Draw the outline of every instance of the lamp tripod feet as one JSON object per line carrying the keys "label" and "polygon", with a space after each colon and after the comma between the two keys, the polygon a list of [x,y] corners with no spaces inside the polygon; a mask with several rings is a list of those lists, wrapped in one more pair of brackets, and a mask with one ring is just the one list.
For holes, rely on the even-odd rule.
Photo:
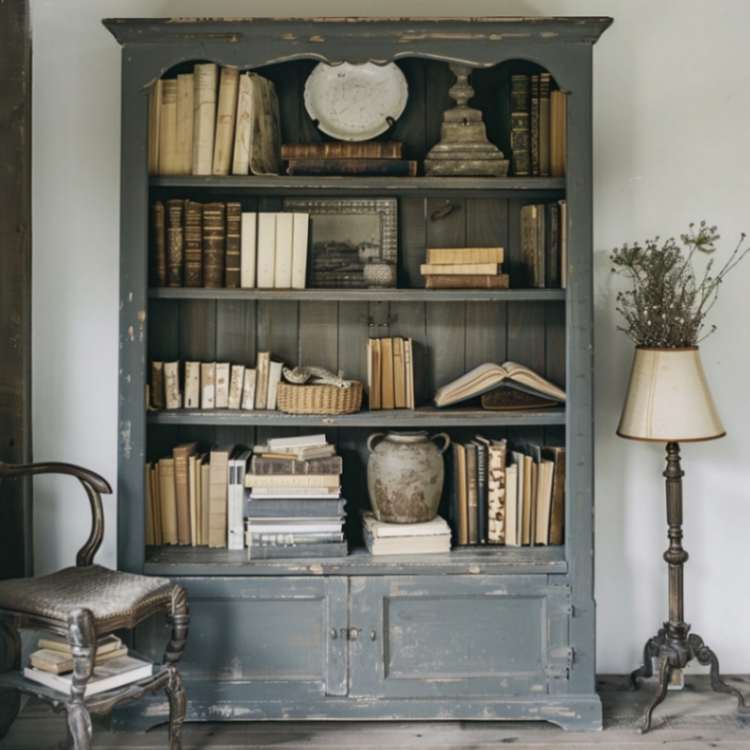
{"label": "lamp tripod feet", "polygon": [[688,647],[690,650],[690,657],[696,659],[700,664],[710,666],[710,682],[712,690],[716,692],[728,694],[734,696],[738,702],[738,713],[747,714],[748,710],[743,694],[737,689],[729,685],[721,678],[718,658],[713,650],[709,648],[697,634],[691,634],[688,638]]}
{"label": "lamp tripod feet", "polygon": [[661,648],[665,642],[665,631],[662,627],[656,635],[648,639],[644,645],[643,658],[643,664],[637,669],[630,673],[630,680],[633,691],[639,688],[638,680],[642,678],[649,678],[653,676],[653,659],[658,655]]}

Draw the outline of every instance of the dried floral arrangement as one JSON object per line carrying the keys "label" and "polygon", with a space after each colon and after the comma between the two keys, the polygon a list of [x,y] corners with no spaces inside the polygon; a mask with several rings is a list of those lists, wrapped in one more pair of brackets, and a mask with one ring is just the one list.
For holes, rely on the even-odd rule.
{"label": "dried floral arrangement", "polygon": [[659,237],[616,248],[611,253],[612,271],[625,277],[631,283],[631,289],[617,293],[617,312],[622,316],[623,324],[617,328],[626,333],[637,346],[667,348],[694,347],[717,329],[714,324],[705,332],[706,317],[717,300],[720,286],[725,278],[748,254],[750,247],[743,247],[746,234],[742,233],[734,250],[718,271],[714,271],[715,257],[708,258],[701,273],[694,268],[694,259],[702,255],[711,256],[716,250],[716,244],[720,237],[716,226],[709,226],[702,220],[698,226],[691,222],[687,233],[680,235],[680,244],[673,237],[661,242]]}

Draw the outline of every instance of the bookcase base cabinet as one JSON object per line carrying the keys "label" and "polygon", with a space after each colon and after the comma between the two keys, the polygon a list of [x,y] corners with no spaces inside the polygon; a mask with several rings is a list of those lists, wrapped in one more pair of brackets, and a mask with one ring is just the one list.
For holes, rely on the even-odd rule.
{"label": "bookcase base cabinet", "polygon": [[[187,589],[191,608],[191,634],[182,669],[189,697],[188,721],[311,719],[484,719],[541,720],[580,730],[601,728],[601,705],[596,694],[576,692],[576,648],[571,639],[571,590],[563,575],[388,576],[176,578]],[[118,723],[146,728],[166,720],[168,704],[155,698],[150,704],[133,706],[118,715]],[[136,649],[158,659],[162,625],[151,622],[136,632]],[[593,620],[593,603],[582,615]]]}

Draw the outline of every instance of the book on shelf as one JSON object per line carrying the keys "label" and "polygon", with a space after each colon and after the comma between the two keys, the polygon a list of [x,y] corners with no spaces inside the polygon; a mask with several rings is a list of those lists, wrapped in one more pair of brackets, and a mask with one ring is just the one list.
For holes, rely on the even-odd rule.
{"label": "book on shelf", "polygon": [[266,458],[261,455],[253,455],[250,467],[251,473],[261,475],[289,474],[293,475],[300,474],[341,474],[343,470],[343,462],[341,457],[336,455],[328,457],[303,460],[297,459],[294,455],[286,456],[282,458]]}
{"label": "book on shelf", "polygon": [[300,543],[288,545],[270,544],[254,544],[252,535],[246,533],[246,543],[249,558],[266,560],[275,559],[334,558],[346,557],[348,553],[348,546],[345,541],[337,542],[326,542]]}
{"label": "book on shelf", "polygon": [[427,277],[425,281],[425,288],[430,289],[508,289],[510,286],[509,274],[498,274],[496,275],[432,275]]}
{"label": "book on shelf", "polygon": [[565,199],[558,201],[559,209],[560,227],[559,231],[560,243],[560,285],[562,289],[566,289],[567,285],[568,246],[567,206],[567,202]]}
{"label": "book on shelf", "polygon": [[291,289],[293,242],[293,215],[289,213],[277,213],[276,218],[276,228],[274,250],[274,263],[273,288],[280,289]]}
{"label": "book on shelf", "polygon": [[[149,678],[153,673],[153,665],[135,657],[124,655],[94,665],[92,674],[86,684],[84,696],[88,697]],[[67,695],[71,694],[73,679],[73,674],[55,674],[31,667],[25,667],[23,673],[25,678]]]}
{"label": "book on shelf", "polygon": [[240,244],[241,248],[240,269],[240,284],[241,288],[254,288],[256,281],[256,253],[257,231],[257,218],[258,214],[255,212],[243,212],[241,215],[241,231]]}
{"label": "book on shelf", "polygon": [[[50,650],[70,656],[72,651],[69,641],[65,638],[51,634],[45,634],[39,638],[37,645],[38,649]],[[119,650],[123,647],[123,642],[118,636],[111,634],[97,639],[97,656],[102,655],[110,654]]]}
{"label": "book on shelf", "polygon": [[241,407],[242,409],[251,411],[255,409],[255,399],[257,372],[255,368],[245,368],[242,391],[242,400]]}
{"label": "book on shelf", "polygon": [[166,243],[167,253],[167,286],[174,287],[181,287],[183,282],[184,246],[183,219],[184,201],[177,199],[171,199],[166,202],[167,228],[167,239]]}
{"label": "book on shelf", "polygon": [[490,363],[484,363],[438,389],[434,399],[436,406],[443,407],[464,401],[500,387],[512,388],[551,399],[561,403],[565,401],[565,392],[561,389],[529,368],[517,363],[508,361],[501,365]]}
{"label": "book on shelf", "polygon": [[555,177],[564,177],[566,172],[567,120],[567,97],[561,90],[553,90],[550,94],[550,176]]}
{"label": "book on shelf", "polygon": [[194,65],[194,112],[192,174],[197,175],[208,175],[212,173],[217,96],[218,66],[213,63],[204,63]]}
{"label": "book on shelf", "polygon": [[368,550],[372,555],[437,554],[449,552],[451,545],[451,530],[446,521],[439,516],[430,521],[421,523],[401,524],[389,523],[377,520],[372,512],[362,513],[364,538]]}
{"label": "book on shelf", "polygon": [[257,247],[257,287],[270,289],[274,287],[275,273],[275,258],[277,215],[276,213],[265,212],[258,215]]}
{"label": "book on shelf", "polygon": [[233,446],[213,447],[210,452],[209,462],[208,535],[208,546],[214,548],[225,548],[227,544],[228,515],[227,510],[228,496],[229,462]]}
{"label": "book on shelf", "polygon": [[179,160],[177,150],[177,83],[176,79],[162,80],[160,104],[158,146],[158,170],[160,174],[169,175],[179,174]]}
{"label": "book on shelf", "polygon": [[225,272],[224,287],[229,288],[240,288],[241,266],[241,204],[237,202],[227,202],[226,207],[226,233],[225,256]]}
{"label": "book on shelf", "polygon": [[554,203],[525,205],[521,209],[521,258],[528,286],[539,288],[564,288],[563,270],[567,262],[567,233],[565,225],[567,218],[566,202],[562,200]]}
{"label": "book on shelf", "polygon": [[376,339],[369,339],[366,353],[369,401],[369,410],[410,408],[415,408],[414,383],[414,353],[413,342],[410,338],[394,337]]}
{"label": "book on shelf", "polygon": [[554,545],[564,544],[565,514],[566,455],[564,447],[554,446],[544,446],[541,454],[553,464],[552,475],[552,483],[549,534],[549,544]]}
{"label": "book on shelf", "polygon": [[266,445],[269,451],[274,451],[295,450],[299,448],[312,447],[319,447],[328,445],[325,434],[320,434],[302,435],[298,436],[275,438],[270,438],[266,441]]}
{"label": "book on shelf", "polygon": [[402,159],[403,143],[395,141],[368,141],[360,142],[334,141],[323,143],[297,143],[283,144],[281,148],[281,156],[283,160],[303,159]]}
{"label": "book on shelf", "polygon": [[162,540],[164,544],[176,545],[178,541],[177,522],[177,512],[175,488],[175,481],[174,460],[170,458],[163,458],[158,461],[159,497],[161,517]]}
{"label": "book on shelf", "polygon": [[309,214],[300,212],[292,212],[293,221],[291,287],[294,289],[304,289],[306,285],[309,229]]}
{"label": "book on shelf", "polygon": [[478,516],[477,525],[477,539],[479,544],[486,544],[488,540],[487,532],[488,518],[488,471],[487,467],[488,459],[488,447],[489,441],[482,436],[478,436],[472,441],[476,448],[477,504],[477,512]]}
{"label": "book on shelf", "polygon": [[184,408],[189,409],[196,409],[200,408],[200,373],[201,365],[199,362],[187,361],[184,368]]}
{"label": "book on shelf", "polygon": [[163,362],[165,402],[166,409],[178,409],[182,407],[182,395],[180,389],[179,366],[179,362]]}
{"label": "book on shelf", "polygon": [[481,405],[482,409],[493,411],[515,411],[545,409],[561,405],[557,400],[511,388],[501,386],[481,395]]}
{"label": "book on shelf", "polygon": [[455,264],[422,264],[420,267],[420,273],[425,276],[444,275],[497,275],[499,272],[499,264],[495,263],[459,263]]}
{"label": "book on shelf", "polygon": [[501,273],[505,250],[501,247],[467,247],[465,248],[427,248],[425,263],[420,265],[420,272],[424,279],[426,288],[441,288],[445,289],[458,288],[509,288],[509,275]]}
{"label": "book on shelf", "polygon": [[277,410],[277,405],[278,387],[281,381],[283,364],[281,362],[270,360],[268,370],[268,380],[266,400],[266,409],[273,410]]}
{"label": "book on shelf", "polygon": [[164,362],[154,360],[151,364],[151,379],[149,393],[151,406],[155,409],[163,409],[166,407],[165,394],[164,369]]}
{"label": "book on shelf", "polygon": [[540,176],[540,103],[539,99],[540,87],[540,82],[539,75],[532,75],[530,78],[530,146],[531,176]]}
{"label": "book on shelf", "polygon": [[214,409],[216,401],[216,362],[203,362],[200,366],[200,381],[201,403],[201,409]]}
{"label": "book on shelf", "polygon": [[144,475],[144,516],[144,533],[146,546],[151,546],[157,544],[156,528],[154,523],[155,499],[151,484],[151,473],[152,467],[150,463],[146,463]]}
{"label": "book on shelf", "polygon": [[427,248],[426,265],[502,264],[504,260],[504,247],[460,247],[458,248]]}
{"label": "book on shelf", "polygon": [[301,500],[324,499],[339,498],[341,493],[341,487],[340,486],[322,487],[253,487],[251,494],[252,498],[264,499],[268,500],[275,499],[297,499]]}
{"label": "book on shelf", "polygon": [[201,287],[203,283],[203,248],[202,205],[195,201],[187,199],[185,203],[184,214],[184,283],[186,287]]}
{"label": "book on shelf", "polygon": [[204,545],[209,545],[210,529],[210,453],[208,454],[202,454],[200,468],[200,501],[199,524],[199,544]]}
{"label": "book on shelf", "polygon": [[149,89],[148,108],[148,144],[147,157],[148,175],[155,175],[159,173],[159,149],[160,115],[162,91],[162,79],[157,79]]}
{"label": "book on shelf", "polygon": [[245,374],[245,367],[242,365],[232,364],[230,367],[230,381],[227,408],[236,410],[241,408],[243,390],[243,386]]}
{"label": "book on shelf", "polygon": [[550,98],[551,76],[548,72],[539,74],[539,128],[538,132],[539,144],[539,176],[545,177],[550,175]]}
{"label": "book on shelf", "polygon": [[228,462],[227,520],[227,548],[231,550],[240,550],[244,548],[244,520],[245,498],[244,482],[248,460],[252,454],[251,450],[239,445],[234,449]]}
{"label": "book on shelf", "polygon": [[226,207],[224,203],[214,202],[203,204],[203,282],[205,288],[222,288],[225,278]]}
{"label": "book on shelf", "polygon": [[196,451],[197,444],[193,442],[178,445],[173,448],[172,453],[174,464],[174,477],[175,507],[177,526],[177,544],[182,545],[191,545],[190,502],[189,459]]}
{"label": "book on shelf", "polygon": [[238,94],[232,165],[232,175],[247,175],[249,172],[254,116],[255,84],[253,74],[249,73],[239,75],[238,86]]}
{"label": "book on shelf", "polygon": [[175,162],[176,174],[185,175],[191,174],[192,168],[193,135],[194,115],[194,73],[186,73],[177,75],[176,92],[176,147]]}
{"label": "book on shelf", "polygon": [[292,487],[337,488],[340,484],[340,476],[337,474],[328,474],[324,475],[320,474],[310,475],[297,474],[291,475],[280,474],[268,475],[257,475],[250,473],[245,477],[245,485],[250,488],[279,488]]}
{"label": "book on shelf", "polygon": [[479,544],[478,527],[478,516],[479,510],[478,506],[477,459],[477,451],[476,444],[470,442],[465,444],[466,458],[466,491],[468,534],[468,545]]}
{"label": "book on shelf", "polygon": [[416,177],[418,173],[418,161],[384,158],[294,158],[287,161],[287,174],[291,176],[337,176],[341,175],[407,177]]}
{"label": "book on shelf", "polygon": [[261,518],[292,517],[299,518],[327,516],[332,517],[344,517],[346,501],[342,499],[337,495],[330,497],[316,497],[312,499],[299,498],[279,497],[264,498],[266,497],[251,494],[246,506],[246,516],[252,518]]}
{"label": "book on shelf", "polygon": [[215,366],[215,409],[224,409],[228,408],[229,400],[230,363],[226,362],[217,362]]}
{"label": "book on shelf", "polygon": [[530,80],[528,75],[522,74],[511,75],[510,140],[512,172],[514,176],[527,176],[531,175],[530,166],[530,104],[529,100],[530,92]]}
{"label": "book on shelf", "polygon": [[267,409],[267,403],[270,363],[270,352],[258,352],[256,360],[256,370],[257,374],[256,378],[255,409]]}
{"label": "book on shelf", "polygon": [[166,238],[166,211],[164,203],[158,199],[152,203],[151,234],[152,243],[151,250],[153,262],[153,272],[152,277],[157,286],[163,287],[167,286],[167,261]]}
{"label": "book on shelf", "polygon": [[199,481],[199,467],[201,459],[199,453],[192,453],[188,458],[188,501],[189,511],[188,518],[190,534],[190,539],[189,544],[192,546],[198,546],[199,542],[199,515],[201,511],[199,493],[200,486]]}
{"label": "book on shelf", "polygon": [[220,71],[216,118],[212,171],[212,175],[228,175],[231,166],[237,103],[237,96],[239,81],[239,70],[233,67],[222,66]]}

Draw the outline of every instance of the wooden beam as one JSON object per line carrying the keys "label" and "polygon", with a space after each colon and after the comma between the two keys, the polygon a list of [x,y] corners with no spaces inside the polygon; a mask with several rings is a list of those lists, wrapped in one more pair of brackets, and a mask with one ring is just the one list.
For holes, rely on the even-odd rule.
{"label": "wooden beam", "polygon": [[[0,214],[0,461],[23,463],[31,460],[31,390],[30,386],[31,350],[31,47],[29,0],[13,0],[0,3],[0,195],[4,204]],[[31,551],[30,482],[26,481],[5,482],[0,489],[0,578],[24,576],[30,573]]]}

